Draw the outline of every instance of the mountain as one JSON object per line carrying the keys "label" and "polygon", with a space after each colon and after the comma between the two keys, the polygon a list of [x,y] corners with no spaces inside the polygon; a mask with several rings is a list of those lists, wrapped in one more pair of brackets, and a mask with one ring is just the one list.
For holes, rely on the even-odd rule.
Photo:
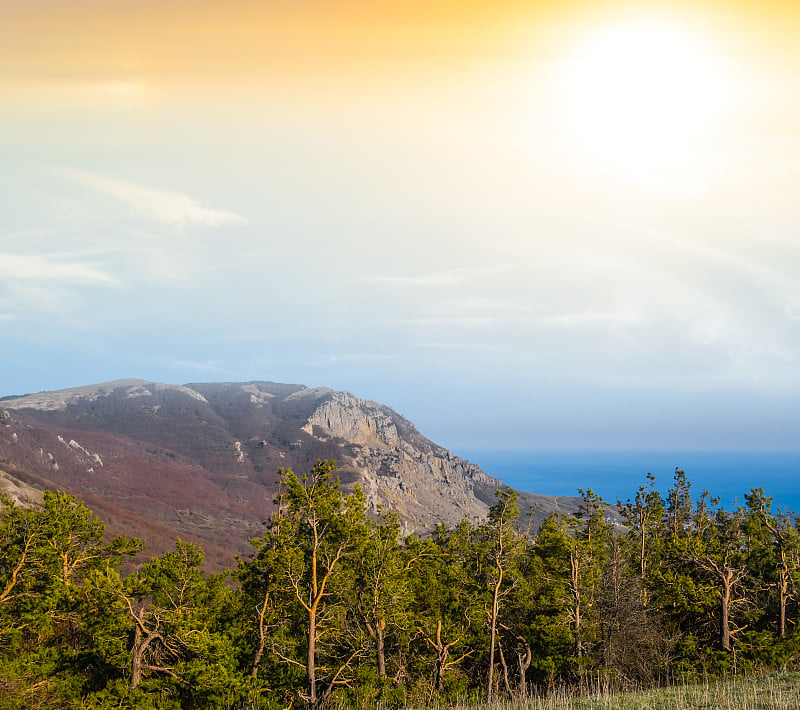
{"label": "mountain", "polygon": [[44,499],[42,490],[28,484],[5,471],[0,470],[0,493],[8,496],[14,503],[17,507],[26,508],[43,504]]}
{"label": "mountain", "polygon": [[[49,392],[0,399],[0,464],[8,480],[30,499],[36,489],[57,488],[80,497],[106,522],[112,532],[145,537],[150,555],[171,547],[176,536],[203,544],[211,567],[227,566],[234,555],[250,553],[249,540],[260,535],[273,507],[281,466],[302,474],[319,459],[334,459],[345,491],[360,483],[372,514],[381,506],[398,512],[405,532],[424,533],[440,522],[453,525],[463,519],[483,521],[503,482],[425,438],[412,423],[387,406],[330,389],[269,382],[166,384],[130,379]],[[521,511],[533,510],[536,523],[553,510],[574,512],[580,499],[518,492]]]}

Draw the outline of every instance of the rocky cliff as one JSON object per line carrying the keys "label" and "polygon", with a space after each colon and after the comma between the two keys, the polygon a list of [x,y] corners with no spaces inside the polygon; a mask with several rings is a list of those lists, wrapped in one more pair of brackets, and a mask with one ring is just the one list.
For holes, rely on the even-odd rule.
{"label": "rocky cliff", "polygon": [[[227,564],[233,554],[248,554],[248,541],[261,533],[277,492],[279,468],[287,466],[302,474],[319,459],[336,459],[344,489],[361,484],[372,512],[382,507],[398,511],[405,531],[423,533],[442,521],[450,526],[465,518],[475,521],[484,519],[502,482],[422,436],[412,423],[387,406],[333,390],[267,382],[172,385],[135,380],[123,380],[85,387],[6,398],[0,402],[0,463],[34,487],[57,487],[79,496],[108,521],[113,531],[146,536],[152,553],[171,546],[176,535],[202,543],[219,564]],[[520,493],[521,509],[535,508],[537,520],[555,509],[574,510],[577,500]]]}

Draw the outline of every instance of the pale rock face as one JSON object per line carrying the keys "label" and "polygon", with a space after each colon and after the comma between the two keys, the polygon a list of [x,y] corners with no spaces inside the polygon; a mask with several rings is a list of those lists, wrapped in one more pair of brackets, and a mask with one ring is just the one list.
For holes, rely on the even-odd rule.
{"label": "pale rock face", "polygon": [[101,457],[98,453],[90,451],[74,439],[72,439],[68,442],[64,441],[63,437],[59,436],[59,440],[81,456],[78,458],[84,458],[89,461],[102,467],[104,465]]}
{"label": "pale rock face", "polygon": [[250,395],[250,402],[260,407],[269,402],[270,400],[275,398],[275,395],[271,393],[262,391],[254,384],[248,383],[241,386],[242,390]]}
{"label": "pale rock face", "polygon": [[126,398],[133,398],[147,396],[153,397],[153,392],[141,385],[135,385],[135,386],[128,388],[125,395]]}
{"label": "pale rock face", "polygon": [[110,393],[115,389],[122,387],[130,389],[141,388],[148,383],[134,379],[126,379],[93,385],[66,389],[50,392],[44,392],[19,397],[8,400],[4,405],[10,409],[22,409],[27,408],[48,411],[65,411],[68,405],[82,399],[89,401],[95,401],[99,398]]}
{"label": "pale rock face", "polygon": [[153,388],[158,391],[173,390],[183,393],[198,401],[207,402],[203,395],[184,385],[169,385],[158,383],[152,383],[135,379],[123,379],[94,385],[66,389],[50,392],[45,392],[17,397],[6,401],[5,406],[12,410],[19,409],[35,409],[45,411],[65,411],[68,405],[76,403],[80,400],[95,401],[121,388],[126,390],[126,397],[136,397],[152,395]]}
{"label": "pale rock face", "polygon": [[303,388],[288,395],[285,399],[286,401],[305,400],[310,400],[319,399],[330,394],[336,394],[332,389],[325,387],[319,387],[313,388],[301,387]]}
{"label": "pale rock face", "polygon": [[36,489],[4,471],[0,470],[0,493],[6,493],[17,506],[23,508],[27,508],[43,504],[43,494],[41,490]]}
{"label": "pale rock face", "polygon": [[189,396],[193,399],[204,403],[208,403],[208,401],[202,394],[187,386],[181,385],[169,385],[160,383],[156,383],[154,388],[158,391],[171,390],[178,391]]}
{"label": "pale rock face", "polygon": [[347,392],[335,392],[320,404],[309,419],[303,430],[310,434],[314,434],[314,426],[320,427],[325,430],[331,438],[340,438],[356,444],[396,446],[399,441],[397,429],[391,418],[374,402],[361,400]]}
{"label": "pale rock face", "polygon": [[394,411],[375,402],[360,399],[347,392],[333,392],[324,396],[302,429],[320,440],[339,439],[358,445],[350,449],[353,455],[350,462],[340,461],[340,468],[353,468],[357,473],[370,510],[374,512],[380,507],[396,510],[404,522],[405,532],[413,532],[429,528],[432,517],[452,525],[466,518],[475,521],[484,520],[490,507],[475,495],[476,485],[486,489],[503,487],[501,481],[488,476],[477,466],[457,457],[423,437],[413,426]]}

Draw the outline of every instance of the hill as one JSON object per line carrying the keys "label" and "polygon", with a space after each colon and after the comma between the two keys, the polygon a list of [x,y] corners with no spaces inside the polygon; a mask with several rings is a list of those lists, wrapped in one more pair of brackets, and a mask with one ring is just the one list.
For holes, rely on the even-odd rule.
{"label": "hill", "polygon": [[[85,500],[108,524],[112,532],[145,537],[150,555],[171,547],[176,536],[204,544],[211,566],[229,565],[232,556],[249,554],[249,540],[259,535],[272,510],[281,466],[303,474],[319,459],[335,459],[344,489],[361,484],[371,513],[382,507],[398,511],[405,533],[429,531],[437,523],[455,524],[464,518],[482,521],[503,482],[424,437],[411,422],[386,405],[329,389],[271,382],[166,384],[130,379],[63,390],[5,398],[0,401],[0,464],[18,481],[34,488],[58,488]],[[536,523],[555,509],[573,513],[580,499],[518,492],[521,511],[533,510]]]}

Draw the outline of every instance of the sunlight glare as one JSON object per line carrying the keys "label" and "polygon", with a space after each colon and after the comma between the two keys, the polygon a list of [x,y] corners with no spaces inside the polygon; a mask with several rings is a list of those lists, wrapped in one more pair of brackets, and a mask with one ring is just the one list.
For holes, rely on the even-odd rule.
{"label": "sunlight glare", "polygon": [[708,158],[704,153],[723,117],[727,104],[729,88],[721,58],[714,53],[713,46],[681,27],[667,22],[649,20],[626,23],[602,29],[580,43],[563,80],[565,120],[571,151],[584,167],[633,179],[638,182],[662,183],[677,178],[677,174],[702,164]]}

